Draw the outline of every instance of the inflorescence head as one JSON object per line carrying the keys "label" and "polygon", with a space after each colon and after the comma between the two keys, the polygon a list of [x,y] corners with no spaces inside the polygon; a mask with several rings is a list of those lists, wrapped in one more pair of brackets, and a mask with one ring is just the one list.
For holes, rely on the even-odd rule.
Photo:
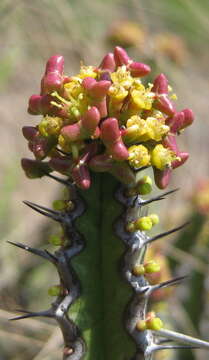
{"label": "inflorescence head", "polygon": [[[165,188],[168,184],[171,176],[172,170],[183,164],[187,159],[189,154],[178,149],[176,139],[182,130],[193,122],[193,114],[191,110],[187,109],[177,112],[172,100],[174,96],[169,94],[170,90],[166,76],[162,74],[158,75],[152,83],[145,84],[142,78],[150,73],[150,67],[145,64],[133,61],[122,47],[116,47],[114,53],[108,53],[98,67],[81,65],[79,74],[70,77],[63,74],[64,64],[64,58],[58,54],[53,56],[47,61],[45,73],[42,78],[40,95],[32,95],[29,100],[28,112],[33,115],[43,115],[42,121],[36,126],[24,126],[23,135],[28,141],[29,148],[35,156],[35,160],[23,159],[22,166],[28,176],[32,178],[42,176],[51,172],[56,171],[68,176],[82,189],[88,189],[91,184],[91,172],[109,172],[123,183],[135,188],[137,184],[136,178],[137,170],[145,166],[152,166],[154,173],[155,182],[159,188]],[[141,191],[147,190],[149,183]],[[46,157],[47,161],[43,162]]]}

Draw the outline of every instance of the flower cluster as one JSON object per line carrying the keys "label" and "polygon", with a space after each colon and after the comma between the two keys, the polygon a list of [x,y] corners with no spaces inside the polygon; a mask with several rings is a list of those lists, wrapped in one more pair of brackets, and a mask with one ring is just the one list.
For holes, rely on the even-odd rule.
{"label": "flower cluster", "polygon": [[[180,151],[177,145],[176,138],[182,130],[193,122],[193,114],[190,108],[177,112],[172,101],[175,96],[170,94],[171,89],[164,74],[157,76],[153,83],[145,84],[142,78],[150,73],[150,67],[145,64],[133,61],[122,47],[116,47],[113,53],[108,53],[98,67],[81,65],[79,73],[75,76],[67,76],[63,75],[64,59],[59,55],[54,55],[48,60],[43,78],[42,77],[40,95],[31,95],[28,110],[31,115],[43,115],[41,122],[36,126],[23,126],[23,134],[29,143],[29,148],[35,156],[35,160],[22,159],[22,166],[28,176],[33,178],[42,176],[53,171],[57,171],[68,176],[82,189],[88,189],[91,184],[91,172],[109,172],[123,183],[133,188],[138,186],[136,182],[136,172],[142,167],[152,166],[157,187],[165,188],[169,182],[172,170],[181,165],[188,159],[188,153]],[[48,161],[43,161],[46,157]]]}

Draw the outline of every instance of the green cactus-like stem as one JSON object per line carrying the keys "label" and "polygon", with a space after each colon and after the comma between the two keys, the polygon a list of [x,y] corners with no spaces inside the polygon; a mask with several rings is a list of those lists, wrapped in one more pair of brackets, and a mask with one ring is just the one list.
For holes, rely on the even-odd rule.
{"label": "green cactus-like stem", "polygon": [[113,230],[113,225],[117,217],[121,214],[122,208],[118,202],[114,199],[114,193],[118,185],[116,180],[109,175],[98,174],[94,177],[92,187],[87,191],[81,193],[82,198],[86,203],[86,212],[77,220],[76,225],[80,232],[85,234],[86,242],[86,247],[82,253],[73,259],[73,266],[78,274],[82,285],[81,297],[71,309],[71,314],[75,315],[75,320],[82,332],[86,341],[88,350],[85,359],[88,360],[94,359],[103,360],[108,359],[112,360],[121,359],[121,355],[128,360],[134,351],[134,345],[131,340],[127,335],[123,321],[123,312],[130,298],[130,289],[123,279],[120,272],[120,260],[124,251],[124,246]]}

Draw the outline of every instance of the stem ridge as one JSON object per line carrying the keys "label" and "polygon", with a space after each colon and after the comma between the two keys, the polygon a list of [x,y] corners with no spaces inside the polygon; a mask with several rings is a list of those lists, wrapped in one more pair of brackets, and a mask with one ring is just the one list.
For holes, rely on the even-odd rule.
{"label": "stem ridge", "polygon": [[[34,249],[26,245],[20,243],[10,242],[13,245],[37,255],[40,256],[54,264],[58,273],[62,290],[62,292],[52,304],[49,310],[38,312],[31,312],[24,310],[18,310],[25,315],[18,316],[10,320],[18,320],[30,317],[42,316],[55,318],[61,330],[63,336],[64,342],[63,360],[78,360],[82,359],[86,351],[86,347],[84,339],[83,339],[77,326],[68,316],[68,312],[71,306],[81,294],[81,287],[80,282],[74,270],[71,265],[71,259],[82,251],[85,246],[84,236],[77,231],[74,225],[76,218],[82,215],[85,210],[84,202],[78,197],[76,187],[68,182],[67,184],[70,194],[70,198],[73,202],[74,206],[74,210],[54,211],[27,201],[24,203],[36,211],[44,215],[52,214],[51,218],[56,221],[59,221],[63,229],[64,233],[65,243],[59,249],[52,254],[45,250]],[[43,209],[47,213],[42,213]]]}

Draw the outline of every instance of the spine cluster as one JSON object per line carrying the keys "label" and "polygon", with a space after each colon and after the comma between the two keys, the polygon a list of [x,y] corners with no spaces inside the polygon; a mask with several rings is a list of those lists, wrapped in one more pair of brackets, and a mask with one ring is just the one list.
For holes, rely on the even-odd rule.
{"label": "spine cluster", "polygon": [[[151,359],[154,351],[163,349],[168,347],[159,344],[152,330],[159,331],[163,325],[160,319],[156,317],[154,313],[147,311],[148,303],[149,299],[153,292],[159,289],[178,284],[185,277],[178,277],[156,285],[150,285],[146,277],[146,267],[144,263],[147,247],[154,241],[181,229],[186,224],[166,232],[150,238],[145,231],[137,231],[131,232],[127,231],[127,224],[135,221],[141,217],[142,209],[148,203],[161,200],[167,195],[174,191],[168,192],[148,200],[143,200],[138,196],[127,196],[127,188],[121,187],[117,192],[116,197],[118,201],[124,205],[124,212],[116,223],[115,230],[119,238],[123,241],[126,248],[122,261],[122,274],[124,278],[130,285],[133,290],[133,294],[125,313],[125,322],[127,331],[134,341],[137,349],[134,360]],[[153,261],[152,267],[147,268],[148,272],[154,272],[159,270]]]}
{"label": "spine cluster", "polygon": [[60,223],[64,233],[64,244],[56,251],[52,254],[47,250],[39,250],[20,243],[10,242],[10,243],[27,251],[43,258],[54,265],[58,273],[61,285],[51,288],[53,295],[57,295],[56,299],[48,310],[37,312],[30,312],[23,310],[19,311],[24,314],[11,320],[18,320],[26,318],[41,316],[44,317],[54,318],[57,322],[62,332],[64,341],[63,360],[78,360],[82,359],[85,353],[86,349],[85,343],[80,333],[78,328],[68,315],[68,312],[72,304],[77,300],[81,293],[81,286],[78,278],[74,270],[71,265],[71,259],[83,250],[85,243],[84,237],[75,229],[74,222],[77,217],[81,216],[85,209],[84,204],[77,194],[76,188],[70,182],[59,179],[60,181],[65,183],[68,188],[70,195],[70,203],[74,206],[61,211],[57,211],[26,201],[25,204],[34,210]]}

